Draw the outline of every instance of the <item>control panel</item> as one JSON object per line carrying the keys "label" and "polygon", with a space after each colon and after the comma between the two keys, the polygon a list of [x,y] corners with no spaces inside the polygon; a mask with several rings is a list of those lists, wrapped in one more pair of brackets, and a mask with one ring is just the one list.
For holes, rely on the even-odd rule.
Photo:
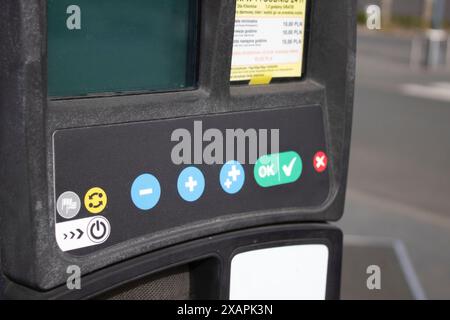
{"label": "control panel", "polygon": [[227,215],[243,215],[247,212],[258,212],[317,207],[327,200],[330,190],[330,177],[322,110],[319,105],[265,110],[240,112],[198,117],[191,117],[85,128],[68,129],[56,131],[53,136],[54,156],[56,239],[60,250],[77,255],[84,255],[106,247],[149,234],[155,234],[195,222],[215,220]]}

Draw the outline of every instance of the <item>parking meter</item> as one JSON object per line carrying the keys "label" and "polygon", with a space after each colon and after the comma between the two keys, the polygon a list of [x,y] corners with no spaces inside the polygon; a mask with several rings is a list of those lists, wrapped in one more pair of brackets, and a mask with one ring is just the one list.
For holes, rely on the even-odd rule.
{"label": "parking meter", "polygon": [[[143,295],[147,298],[229,299],[270,298],[275,289],[283,298],[338,298],[342,233],[324,222],[340,220],[344,206],[351,128],[355,58],[355,1],[297,0],[274,1],[238,0],[130,0],[5,0],[0,4],[1,78],[0,86],[1,228],[2,270],[7,280],[6,296],[14,298],[135,298]],[[315,286],[294,290],[287,283],[298,285],[305,276],[314,279]],[[251,269],[256,281],[263,278],[260,289],[244,282]],[[264,271],[260,266],[275,260],[287,262]],[[284,287],[277,287],[277,280],[284,275]],[[303,268],[288,268],[301,261]],[[167,290],[158,289],[161,282]]]}

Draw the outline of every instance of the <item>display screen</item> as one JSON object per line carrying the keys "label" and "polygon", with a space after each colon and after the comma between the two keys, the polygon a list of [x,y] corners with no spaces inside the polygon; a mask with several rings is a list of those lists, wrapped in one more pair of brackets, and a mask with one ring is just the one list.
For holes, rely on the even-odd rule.
{"label": "display screen", "polygon": [[196,83],[196,75],[198,0],[48,0],[47,5],[48,37],[48,96],[53,97],[66,97],[117,93],[178,90],[195,87]]}
{"label": "display screen", "polygon": [[303,72],[303,61],[305,42],[305,32],[307,16],[307,0],[274,0],[270,1],[250,0],[237,0],[231,76],[231,81],[246,81],[252,84],[269,84],[273,79],[300,78]]}

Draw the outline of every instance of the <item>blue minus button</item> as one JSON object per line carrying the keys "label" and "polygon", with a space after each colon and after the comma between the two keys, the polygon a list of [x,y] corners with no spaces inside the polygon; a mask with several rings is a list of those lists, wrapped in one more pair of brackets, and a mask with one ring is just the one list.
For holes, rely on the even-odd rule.
{"label": "blue minus button", "polygon": [[135,179],[131,188],[131,197],[134,204],[138,209],[146,211],[150,210],[155,207],[158,203],[160,199],[161,193],[161,187],[159,182],[157,178],[151,174],[143,174]]}

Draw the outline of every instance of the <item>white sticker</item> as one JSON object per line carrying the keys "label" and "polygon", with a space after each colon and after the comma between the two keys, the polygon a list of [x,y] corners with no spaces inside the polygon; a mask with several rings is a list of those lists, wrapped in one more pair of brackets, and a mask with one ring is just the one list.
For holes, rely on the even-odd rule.
{"label": "white sticker", "polygon": [[96,245],[103,243],[109,238],[111,231],[111,227],[109,222],[105,217],[97,216],[98,217],[80,219],[56,224],[56,238],[59,248],[64,252],[75,250]]}
{"label": "white sticker", "polygon": [[329,252],[326,245],[298,245],[294,246],[279,247],[246,252],[235,256],[232,260],[230,282],[230,300],[324,300],[326,296]]}

